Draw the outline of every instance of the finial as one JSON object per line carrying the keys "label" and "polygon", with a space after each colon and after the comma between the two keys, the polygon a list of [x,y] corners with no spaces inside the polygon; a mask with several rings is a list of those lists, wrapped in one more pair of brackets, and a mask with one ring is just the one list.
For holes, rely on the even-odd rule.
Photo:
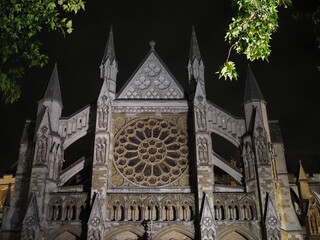
{"label": "finial", "polygon": [[151,40],[149,43],[152,51],[153,49],[154,51],[154,47],[156,43],[155,41]]}

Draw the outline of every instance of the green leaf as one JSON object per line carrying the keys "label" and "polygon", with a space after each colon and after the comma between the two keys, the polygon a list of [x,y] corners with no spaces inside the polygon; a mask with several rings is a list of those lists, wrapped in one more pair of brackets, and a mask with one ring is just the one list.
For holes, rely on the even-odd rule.
{"label": "green leaf", "polygon": [[236,81],[238,77],[238,73],[236,71],[235,63],[231,61],[227,61],[229,62],[224,63],[224,65],[220,67],[218,71],[215,73],[219,75],[219,79],[223,77],[224,77],[225,80],[230,79],[228,80],[236,79]]}
{"label": "green leaf", "polygon": [[66,25],[67,28],[72,28],[72,20],[69,20]]}
{"label": "green leaf", "polygon": [[[67,20],[62,13],[71,12],[75,13],[80,10],[85,8],[83,0],[36,0],[32,1],[28,0],[9,0],[7,1],[2,1],[0,5],[1,10],[0,19],[0,43],[6,43],[0,46],[0,93],[2,98],[5,103],[12,103],[20,97],[20,89],[19,82],[24,75],[24,72],[27,68],[43,66],[48,62],[48,57],[41,52],[39,37],[39,33],[45,30],[54,31],[64,34],[66,30],[70,34],[73,30],[71,20]],[[13,66],[24,66],[19,68]],[[57,8],[57,4],[62,7]]]}
{"label": "green leaf", "polygon": [[53,2],[51,2],[46,6],[51,10],[53,10],[56,6],[57,5]]}

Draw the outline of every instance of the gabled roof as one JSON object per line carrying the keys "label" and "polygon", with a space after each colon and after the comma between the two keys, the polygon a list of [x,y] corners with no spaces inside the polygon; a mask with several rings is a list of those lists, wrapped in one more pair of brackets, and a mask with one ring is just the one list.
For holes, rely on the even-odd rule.
{"label": "gabled roof", "polygon": [[111,26],[108,38],[105,49],[102,61],[103,64],[107,59],[109,59],[111,63],[115,58],[115,50],[114,46],[113,31],[112,26]]}
{"label": "gabled roof", "polygon": [[48,84],[45,92],[43,96],[43,99],[55,100],[59,102],[61,105],[62,107],[62,100],[60,87],[58,74],[57,65],[56,63],[55,65],[52,73]]}
{"label": "gabled roof", "polygon": [[251,69],[250,65],[248,65],[247,75],[246,80],[245,91],[244,95],[244,99],[243,101],[245,102],[249,100],[264,100],[264,99],[263,95],[255,78]]}
{"label": "gabled roof", "polygon": [[154,48],[154,42],[150,42],[151,49],[145,58],[136,70],[119,92],[117,98],[120,99],[180,99],[184,98],[184,90],[172,74],[168,69],[155,51]]}
{"label": "gabled roof", "polygon": [[189,58],[192,62],[195,59],[200,60],[201,58],[200,50],[199,47],[195,31],[194,26],[192,28],[191,42],[190,47]]}

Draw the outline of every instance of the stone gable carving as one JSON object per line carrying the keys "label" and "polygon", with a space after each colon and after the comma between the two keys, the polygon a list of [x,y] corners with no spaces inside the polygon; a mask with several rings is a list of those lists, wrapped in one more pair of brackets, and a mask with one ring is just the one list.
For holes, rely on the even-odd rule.
{"label": "stone gable carving", "polygon": [[180,99],[184,97],[183,91],[182,89],[172,75],[166,68],[160,59],[154,51],[151,51],[146,59],[138,69],[134,75],[129,80],[125,86],[123,90],[120,91],[118,98],[141,99]]}
{"label": "stone gable carving", "polygon": [[37,232],[39,228],[39,219],[37,203],[36,195],[33,193],[32,193],[27,211],[26,212],[24,219],[22,223],[22,230],[21,239],[24,240],[33,240],[37,239]]}
{"label": "stone gable carving", "polygon": [[266,229],[267,235],[267,239],[270,240],[276,239],[277,240],[282,240],[280,231],[281,223],[277,213],[276,208],[273,202],[273,196],[269,194],[267,200],[267,206],[265,220]]}
{"label": "stone gable carving", "polygon": [[210,239],[214,239],[216,234],[215,231],[214,220],[214,216],[212,212],[212,210],[208,201],[209,201],[207,196],[204,192],[203,206],[201,210],[201,221],[200,225],[201,229],[201,239],[206,239],[204,240]]}

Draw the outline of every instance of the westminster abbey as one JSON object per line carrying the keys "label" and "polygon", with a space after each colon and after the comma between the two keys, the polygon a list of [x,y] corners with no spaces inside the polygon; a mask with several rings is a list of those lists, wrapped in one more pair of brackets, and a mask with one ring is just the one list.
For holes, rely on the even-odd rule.
{"label": "westminster abbey", "polygon": [[[113,32],[111,28],[100,67],[101,87],[95,103],[84,107],[70,116],[61,116],[63,105],[60,88],[57,65],[55,66],[43,97],[38,103],[36,121],[27,120],[24,127],[10,208],[3,206],[2,239],[43,240],[74,240],[78,239],[99,240],[136,240],[140,239],[165,240],[288,240],[320,239],[320,194],[319,177],[305,174],[301,162],[299,175],[295,178],[287,172],[283,143],[278,122],[268,120],[266,102],[250,67],[248,69],[243,102],[243,116],[238,118],[206,99],[204,67],[195,31],[192,30],[188,65],[188,89],[183,89],[155,50],[155,42],[150,41],[150,50],[132,75],[121,89],[117,91],[117,76],[118,68],[113,39]],[[84,141],[89,153],[70,160],[71,150],[75,145],[82,146]],[[232,157],[215,147],[217,141],[222,142],[239,153]]]}

